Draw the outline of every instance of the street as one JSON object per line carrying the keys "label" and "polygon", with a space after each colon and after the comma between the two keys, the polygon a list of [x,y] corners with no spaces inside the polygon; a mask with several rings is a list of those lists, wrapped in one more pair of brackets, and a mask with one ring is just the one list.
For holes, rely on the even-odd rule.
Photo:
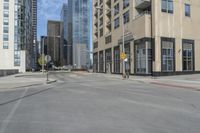
{"label": "street", "polygon": [[30,86],[13,89],[1,89],[0,94],[0,133],[200,133],[200,92],[196,86],[192,89],[189,87],[182,88],[179,86],[169,86],[161,84],[157,84],[152,81],[146,82],[135,80],[123,80],[120,78],[101,76],[104,74],[70,73],[58,73],[50,73],[50,78],[58,80],[57,82],[50,84],[38,84],[34,86]]}

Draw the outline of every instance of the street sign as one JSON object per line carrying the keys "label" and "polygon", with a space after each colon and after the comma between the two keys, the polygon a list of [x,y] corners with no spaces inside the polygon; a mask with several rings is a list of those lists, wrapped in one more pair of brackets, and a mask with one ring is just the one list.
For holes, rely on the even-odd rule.
{"label": "street sign", "polygon": [[127,62],[128,62],[128,58],[125,58],[124,61]]}
{"label": "street sign", "polygon": [[121,54],[120,52],[120,59],[124,60],[125,58],[126,60],[126,55],[123,51]]}
{"label": "street sign", "polygon": [[51,56],[47,55],[45,56],[45,60],[48,64],[51,60]]}

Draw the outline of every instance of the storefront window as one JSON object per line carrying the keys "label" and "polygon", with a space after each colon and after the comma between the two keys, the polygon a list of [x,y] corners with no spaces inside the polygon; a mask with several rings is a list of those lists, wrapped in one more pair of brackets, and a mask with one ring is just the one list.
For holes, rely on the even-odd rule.
{"label": "storefront window", "polygon": [[171,41],[162,41],[162,71],[167,72],[174,71],[174,59],[175,61],[174,56],[174,43]]}
{"label": "storefront window", "polygon": [[193,69],[193,61],[194,63],[193,58],[193,44],[191,43],[183,43],[183,70],[186,71],[192,71]]}

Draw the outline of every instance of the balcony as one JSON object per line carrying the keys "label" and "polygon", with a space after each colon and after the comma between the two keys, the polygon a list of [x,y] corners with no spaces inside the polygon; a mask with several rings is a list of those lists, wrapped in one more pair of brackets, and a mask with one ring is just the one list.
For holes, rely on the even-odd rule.
{"label": "balcony", "polygon": [[106,3],[109,9],[110,7],[111,9],[111,0],[107,0]]}
{"label": "balcony", "polygon": [[111,17],[111,10],[107,10],[106,13],[107,16],[110,17]]}
{"label": "balcony", "polygon": [[147,11],[144,12],[136,16],[135,19],[133,19],[131,24],[133,25],[131,26],[134,30],[134,34],[137,35],[137,38],[149,37],[151,34],[151,12]]}
{"label": "balcony", "polygon": [[98,21],[96,21],[95,24],[96,27],[98,27]]}
{"label": "balcony", "polygon": [[95,1],[94,7],[95,5],[95,7],[98,6],[98,1]]}
{"label": "balcony", "polygon": [[95,14],[94,14],[97,19],[98,16],[98,11],[95,11]]}
{"label": "balcony", "polygon": [[150,6],[151,4],[150,0],[136,0],[136,8],[140,9],[144,9]]}

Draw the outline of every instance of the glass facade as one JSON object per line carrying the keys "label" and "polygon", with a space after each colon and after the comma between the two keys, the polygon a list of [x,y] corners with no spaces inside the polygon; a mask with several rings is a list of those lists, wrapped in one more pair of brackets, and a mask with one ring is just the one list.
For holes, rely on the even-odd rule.
{"label": "glass facade", "polygon": [[63,22],[64,29],[63,34],[64,42],[64,46],[66,46],[66,48],[64,48],[64,54],[67,58],[67,65],[71,65],[75,67],[76,68],[88,68],[90,65],[90,16],[90,0],[68,0],[68,5],[64,5],[63,7],[62,16],[61,18]]}
{"label": "glass facade", "polygon": [[136,73],[139,74],[151,74],[152,65],[151,61],[152,63],[152,52],[151,43],[148,41],[140,43],[135,46],[136,56]]}
{"label": "glass facade", "polygon": [[106,67],[105,65],[106,71],[106,73],[111,73],[112,71],[112,54],[111,49],[107,49],[105,52],[105,63]]}
{"label": "glass facade", "polygon": [[32,50],[33,43],[32,24],[32,1],[30,0],[22,1],[24,0],[15,0],[14,19],[14,66],[20,66],[21,59],[20,58],[21,50],[26,50],[26,59],[24,59],[26,66],[27,69],[31,69],[31,57],[33,53]]}
{"label": "glass facade", "polygon": [[115,47],[114,50],[114,73],[120,73],[120,51],[119,47]]}
{"label": "glass facade", "polygon": [[104,58],[103,51],[100,51],[99,54],[99,72],[104,72]]}
{"label": "glass facade", "polygon": [[[73,64],[76,64],[77,67],[82,68],[88,68],[90,64],[90,52],[89,54],[90,48],[90,0],[69,0],[68,4],[72,7],[72,29],[72,36],[73,56]],[[85,57],[86,55],[86,60],[83,58],[81,57]],[[83,49],[79,50],[81,49],[79,48],[85,48]],[[81,53],[79,54],[76,53]]]}

